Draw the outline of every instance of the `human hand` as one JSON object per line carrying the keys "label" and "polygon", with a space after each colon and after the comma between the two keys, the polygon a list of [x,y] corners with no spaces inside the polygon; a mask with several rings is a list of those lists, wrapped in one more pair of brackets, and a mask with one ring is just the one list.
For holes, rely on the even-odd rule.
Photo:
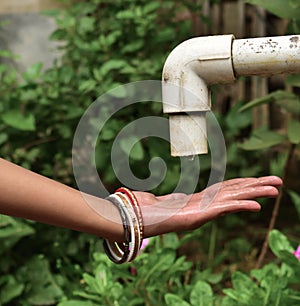
{"label": "human hand", "polygon": [[229,180],[215,184],[198,193],[188,195],[181,193],[177,193],[161,196],[156,196],[150,193],[144,192],[134,192],[135,195],[140,205],[143,217],[145,229],[144,228],[145,237],[154,236],[170,232],[176,232],[196,229],[207,222],[225,214],[243,211],[249,211],[256,212],[260,210],[261,206],[255,199],[262,197],[276,197],[278,194],[278,187],[282,186],[282,181],[279,177],[273,176],[256,178],[239,178]]}

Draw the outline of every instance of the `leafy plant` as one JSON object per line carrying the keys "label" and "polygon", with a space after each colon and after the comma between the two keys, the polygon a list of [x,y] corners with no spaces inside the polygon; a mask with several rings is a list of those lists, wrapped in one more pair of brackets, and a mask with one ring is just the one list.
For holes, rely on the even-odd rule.
{"label": "leafy plant", "polygon": [[232,277],[233,289],[224,289],[224,293],[228,296],[223,300],[221,305],[253,305],[253,303],[256,305],[300,305],[300,299],[299,288],[295,289],[293,285],[298,283],[300,268],[300,262],[292,253],[294,249],[289,242],[286,236],[285,236],[277,230],[273,230],[270,234],[270,246],[274,254],[281,260],[281,264],[270,263],[261,268],[250,272],[250,277],[240,272],[235,272]]}
{"label": "leafy plant", "polygon": [[[97,305],[112,305],[116,304],[125,305],[152,305],[156,303],[162,305],[164,302],[164,296],[167,291],[177,293],[185,294],[185,289],[182,285],[182,279],[191,267],[192,263],[185,260],[183,256],[177,258],[176,251],[179,245],[179,240],[175,234],[169,235],[164,240],[164,247],[159,242],[159,238],[153,239],[149,247],[151,253],[142,253],[132,264],[117,265],[113,264],[103,253],[94,253],[94,271],[93,275],[87,274],[83,274],[83,283],[86,285],[82,289],[74,292],[75,296],[81,297],[80,303],[83,300],[91,301]],[[71,301],[61,302],[58,306],[66,306],[70,304],[77,305],[78,300],[69,300]]]}
{"label": "leafy plant", "polygon": [[286,129],[283,133],[279,133],[271,130],[266,127],[260,129],[253,132],[251,137],[246,141],[241,144],[240,143],[240,147],[246,150],[250,150],[267,149],[276,145],[288,142],[292,144],[298,145],[300,142],[300,133],[299,135],[300,124],[298,118],[300,111],[300,98],[295,94],[289,92],[283,91],[278,91],[270,93],[266,96],[254,100],[242,107],[239,111],[243,111],[263,104],[272,103],[270,102],[276,103],[278,107],[282,108],[285,113],[290,113],[292,116]]}
{"label": "leafy plant", "polygon": [[300,18],[300,6],[298,1],[296,0],[290,0],[286,1],[282,0],[275,0],[271,2],[272,1],[264,0],[245,0],[245,2],[255,5],[257,5],[265,9],[271,13],[281,18],[286,19],[290,21],[291,29],[292,32],[299,32]]}
{"label": "leafy plant", "polygon": [[217,283],[211,282],[208,279],[213,279],[214,274],[210,272],[210,277],[204,280],[193,276],[192,263],[184,257],[177,256],[176,252],[181,244],[175,233],[164,237],[165,246],[161,244],[161,237],[153,238],[148,250],[139,256],[134,263],[119,266],[112,263],[101,253],[94,253],[94,274],[83,274],[83,286],[80,291],[75,291],[74,295],[80,298],[61,302],[58,306],[80,305],[113,305],[117,304],[140,305],[152,305],[156,303],[169,306],[178,305],[196,306],[201,305],[260,305],[300,305],[299,282],[300,262],[292,253],[294,249],[285,235],[274,229],[270,235],[270,247],[280,263],[272,262],[259,269],[253,269],[247,274],[236,270],[232,275],[232,288],[223,289],[224,296],[216,293],[216,285],[223,280],[219,277]]}
{"label": "leafy plant", "polygon": [[[75,187],[71,161],[71,152],[74,133],[80,118],[89,105],[100,95],[121,84],[144,79],[160,79],[161,70],[167,53],[177,44],[192,35],[190,18],[179,19],[181,12],[188,9],[185,3],[174,1],[119,0],[115,1],[93,0],[71,3],[66,9],[44,12],[56,20],[57,29],[51,36],[51,40],[60,41],[61,58],[49,69],[45,71],[40,63],[35,64],[21,74],[8,64],[0,63],[0,149],[2,157],[27,168],[64,183]],[[96,238],[90,236],[26,221],[21,221],[2,217],[0,231],[1,251],[0,275],[1,304],[26,305],[56,304],[58,300],[69,295],[78,284],[74,279],[78,279],[82,272],[90,270],[89,257],[97,248]],[[114,172],[110,164],[110,149],[115,137],[125,124],[132,121],[138,117],[161,114],[161,105],[152,103],[125,109],[112,118],[102,131],[101,147],[98,146],[96,162],[102,180],[108,188],[113,190],[118,183]],[[154,156],[160,155],[170,165],[167,177],[172,178],[156,193],[164,193],[173,189],[180,175],[179,162],[169,156],[169,144],[153,139],[148,142],[138,143],[130,153],[130,161],[133,171],[140,177],[148,176],[147,167],[141,167],[141,158],[146,162]],[[31,273],[42,268],[45,270],[45,283]],[[135,141],[129,136],[120,148],[123,154],[128,153],[128,141]],[[5,50],[0,50],[0,58],[14,58],[14,55]],[[107,110],[104,106],[99,115],[99,119]],[[201,6],[193,10],[200,14]],[[46,254],[43,260],[38,260],[42,254]],[[123,98],[121,92],[117,98]],[[87,180],[87,186],[91,183]]]}
{"label": "leafy plant", "polygon": [[[172,234],[154,238],[146,251],[133,263],[121,266],[113,265],[103,254],[102,249],[96,238],[90,236],[4,216],[0,217],[1,260],[0,265],[0,305],[54,305],[58,303],[62,306],[123,305],[237,305],[253,302],[253,293],[262,298],[263,302],[283,305],[291,301],[297,306],[299,295],[297,289],[298,265],[290,253],[292,249],[280,233],[271,233],[270,238],[271,249],[279,258],[269,265],[248,274],[238,261],[239,257],[243,257],[254,249],[253,243],[245,238],[231,239],[231,231],[246,230],[250,217],[244,220],[233,215],[207,225],[196,231],[179,235]],[[144,79],[160,79],[163,64],[168,52],[181,41],[193,36],[190,19],[182,19],[180,13],[188,10],[201,16],[201,4],[196,6],[188,1],[121,0],[111,1],[92,0],[76,2],[65,10],[46,12],[57,21],[57,29],[50,38],[61,41],[61,59],[50,69],[44,72],[38,62],[21,75],[7,64],[0,64],[0,149],[3,157],[25,167],[75,187],[71,164],[71,150],[74,132],[81,116],[88,106],[100,95],[121,84]],[[245,142],[239,147],[236,143],[248,135],[251,124],[250,111],[239,113],[239,104],[225,116],[218,116],[228,142],[228,177],[264,174],[265,166],[258,148],[267,149],[281,143],[299,146],[298,130],[299,100],[296,95],[278,91],[246,107],[274,101],[295,118],[283,134],[268,130],[252,132],[256,140]],[[118,183],[110,163],[110,151],[114,138],[125,125],[138,117],[161,114],[161,105],[151,103],[124,109],[113,117],[101,132],[101,147],[97,147],[96,163],[103,182],[112,190]],[[151,138],[148,142],[139,142],[130,153],[130,165],[138,177],[148,177],[147,167],[141,166],[153,157],[161,156],[168,165],[165,182],[154,191],[158,194],[173,191],[181,171],[177,160],[169,157],[169,144]],[[199,188],[205,187],[205,179],[210,169],[210,161],[208,156],[201,158],[201,168],[204,173],[200,179]],[[272,160],[271,167],[278,172],[282,171],[289,155],[284,153],[284,158],[279,155]],[[120,145],[121,154],[128,154],[128,144],[136,142],[131,134]],[[191,243],[198,243],[192,250],[190,258],[180,255],[185,245]],[[295,191],[289,191],[289,195],[299,214],[299,194]],[[286,79],[293,86],[299,86],[299,77]],[[15,57],[7,51],[0,50],[0,57]],[[231,271],[233,288],[223,289],[230,280]],[[107,110],[104,106],[99,113],[99,119]],[[116,99],[122,99],[124,93],[120,92]],[[242,147],[255,150],[242,151]]]}

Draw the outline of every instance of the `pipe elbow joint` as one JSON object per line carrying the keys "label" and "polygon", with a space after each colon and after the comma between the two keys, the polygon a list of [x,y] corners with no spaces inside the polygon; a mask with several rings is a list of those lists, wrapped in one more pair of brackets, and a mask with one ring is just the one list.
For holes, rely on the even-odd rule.
{"label": "pipe elbow joint", "polygon": [[228,83],[233,82],[235,78],[232,61],[232,49],[233,35],[223,35],[219,36],[213,36],[193,38],[184,42],[179,45],[171,52],[164,65],[162,77],[162,86],[163,112],[169,114],[171,153],[172,156],[185,156],[199,154],[206,154],[208,151],[207,142],[206,119],[206,112],[210,110],[211,104],[210,85],[217,83]]}
{"label": "pipe elbow joint", "polygon": [[210,94],[210,90],[209,86],[215,83],[232,83],[235,79],[232,61],[232,49],[233,35],[219,35],[215,36],[199,37],[190,39],[180,44],[171,52],[166,61],[163,69],[162,80],[163,109],[165,113],[192,112],[206,111],[210,110],[211,101]]}
{"label": "pipe elbow joint", "polygon": [[177,46],[170,54],[165,63],[162,78],[163,112],[169,114],[171,151],[171,156],[183,156],[207,153],[206,112],[210,110],[211,104],[210,85],[220,83],[232,83],[238,76],[262,75],[260,76],[296,73],[300,71],[300,35],[296,35],[272,37],[265,37],[235,40],[233,35],[218,35],[194,38],[186,41]]}

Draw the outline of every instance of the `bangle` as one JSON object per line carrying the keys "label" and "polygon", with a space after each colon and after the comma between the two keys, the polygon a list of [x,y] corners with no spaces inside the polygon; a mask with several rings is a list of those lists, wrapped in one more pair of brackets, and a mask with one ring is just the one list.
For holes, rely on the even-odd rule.
{"label": "bangle", "polygon": [[125,241],[123,244],[123,248],[116,242],[112,242],[107,239],[104,239],[103,244],[104,250],[109,258],[111,260],[115,263],[119,264],[131,261],[135,259],[139,251],[142,244],[144,231],[143,220],[141,210],[139,206],[138,202],[135,196],[132,191],[124,187],[120,187],[122,188],[117,189],[115,193],[110,195],[106,199],[108,200],[117,207],[120,213],[121,218],[124,230],[124,235]]}
{"label": "bangle", "polygon": [[121,199],[125,204],[128,209],[128,211],[132,217],[134,234],[135,234],[135,238],[134,243],[130,244],[130,249],[128,257],[127,262],[134,260],[137,255],[141,245],[141,236],[140,229],[137,217],[129,199],[125,194],[116,191],[115,195],[119,196]]}
{"label": "bangle", "polygon": [[114,195],[109,195],[106,199],[112,203],[113,205],[117,207],[120,213],[121,218],[123,226],[125,242],[123,243],[124,251],[120,248],[117,242],[112,243],[107,239],[103,240],[103,244],[104,250],[109,258],[109,259],[113,261],[114,263],[119,264],[126,262],[130,251],[129,249],[130,245],[130,243],[132,240],[132,236],[134,236],[134,233],[132,233],[130,225],[130,218],[128,215],[125,205],[122,201],[118,200],[120,199]]}
{"label": "bangle", "polygon": [[124,194],[129,198],[132,205],[137,216],[140,229],[141,240],[139,248],[140,246],[141,248],[142,240],[143,242],[144,232],[143,218],[142,215],[141,210],[136,197],[132,191],[125,187],[121,187],[117,189],[116,192],[120,192]]}

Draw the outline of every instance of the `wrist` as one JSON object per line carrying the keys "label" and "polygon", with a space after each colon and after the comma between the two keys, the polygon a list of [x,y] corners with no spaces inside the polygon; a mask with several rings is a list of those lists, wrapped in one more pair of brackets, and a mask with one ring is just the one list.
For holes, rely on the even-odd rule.
{"label": "wrist", "polygon": [[114,207],[118,209],[119,213],[122,223],[124,235],[124,242],[120,244],[116,241],[114,242],[106,238],[103,242],[103,246],[106,253],[109,258],[115,263],[119,264],[132,261],[138,254],[142,243],[144,232],[143,220],[141,212],[138,201],[133,192],[126,188],[122,187],[117,190],[114,194],[112,194],[106,198]]}

